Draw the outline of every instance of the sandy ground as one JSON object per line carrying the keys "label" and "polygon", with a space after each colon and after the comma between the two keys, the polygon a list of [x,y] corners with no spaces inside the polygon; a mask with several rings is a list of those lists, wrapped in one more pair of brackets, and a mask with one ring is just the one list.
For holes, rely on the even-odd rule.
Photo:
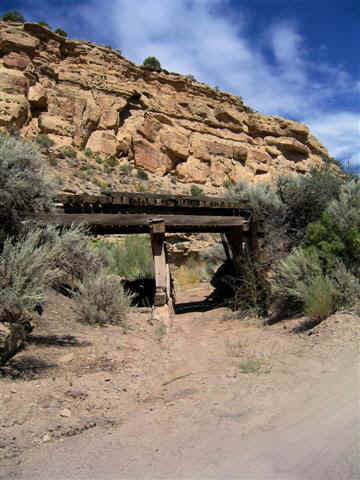
{"label": "sandy ground", "polygon": [[[75,323],[70,299],[53,294],[27,349],[16,357],[0,379],[0,478],[102,479],[123,478],[260,478],[325,478],[357,478],[353,460],[358,454],[354,435],[359,397],[358,345],[359,319],[349,315],[334,316],[313,329],[303,329],[306,319],[290,320],[266,328],[256,319],[236,319],[224,308],[201,312],[191,312],[175,316],[168,333],[163,325],[153,321],[149,311],[135,312],[129,322],[131,328],[125,336],[119,327],[94,328]],[[337,476],[322,476],[332,458],[334,473],[340,461],[331,448],[348,457]],[[203,286],[186,292],[180,301],[190,301],[201,298],[209,292]],[[308,445],[320,461],[316,461],[304,447],[299,457],[300,445]],[[299,464],[307,466],[305,459],[310,459],[310,470],[301,472]],[[295,425],[303,425],[300,435]]]}

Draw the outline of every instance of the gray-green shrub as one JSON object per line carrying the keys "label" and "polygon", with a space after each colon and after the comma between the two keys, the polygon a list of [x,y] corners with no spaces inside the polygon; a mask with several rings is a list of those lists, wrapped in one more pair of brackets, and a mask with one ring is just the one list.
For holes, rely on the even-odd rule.
{"label": "gray-green shrub", "polygon": [[302,311],[304,307],[305,297],[306,293],[315,279],[322,276],[323,274],[320,260],[316,252],[306,252],[301,247],[295,249],[285,258],[281,260],[274,270],[274,276],[271,283],[273,296],[276,301],[282,305],[286,305],[287,310],[291,313]]}
{"label": "gray-green shrub", "polygon": [[80,321],[88,324],[95,325],[115,324],[127,328],[126,317],[130,304],[130,297],[124,292],[120,278],[116,275],[110,274],[102,270],[95,276],[90,276],[86,278],[75,295],[76,302],[75,305],[75,310],[78,315]]}
{"label": "gray-green shrub", "polygon": [[22,211],[46,211],[50,209],[53,200],[56,193],[56,182],[47,172],[40,154],[34,145],[29,142],[6,136],[0,135],[0,207],[7,209],[14,209]]}
{"label": "gray-green shrub", "polygon": [[335,306],[334,287],[330,279],[326,276],[322,274],[312,279],[311,283],[307,285],[304,291],[304,314],[313,320],[318,321],[323,320],[335,312]]}
{"label": "gray-green shrub", "polygon": [[92,247],[87,226],[82,225],[72,225],[71,227],[60,230],[55,226],[48,226],[42,231],[41,242],[51,248],[54,253],[53,258],[53,267],[57,269],[60,273],[57,283],[64,283],[68,284],[72,287],[76,287],[80,282],[84,281],[87,276],[95,275],[101,270],[103,259],[100,252],[95,251]]}
{"label": "gray-green shrub", "polygon": [[0,256],[0,319],[7,322],[9,318],[16,318],[16,313],[20,316],[27,310],[33,310],[36,305],[43,303],[45,296],[45,289],[49,287],[61,278],[61,272],[55,265],[55,257],[57,253],[51,245],[42,241],[43,235],[43,230],[38,228],[19,236],[16,240],[9,238],[5,240]]}

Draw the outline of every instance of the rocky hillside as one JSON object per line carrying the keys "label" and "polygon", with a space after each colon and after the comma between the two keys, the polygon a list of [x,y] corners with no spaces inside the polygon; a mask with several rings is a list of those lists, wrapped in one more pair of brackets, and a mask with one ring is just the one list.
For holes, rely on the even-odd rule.
{"label": "rocky hillside", "polygon": [[277,117],[264,116],[245,106],[240,98],[216,90],[189,77],[165,71],[155,72],[137,66],[122,56],[120,52],[88,42],[69,40],[38,24],[27,23],[23,24],[0,22],[0,128],[19,131],[22,136],[37,141],[48,157],[51,165],[63,179],[63,191],[82,191],[97,192],[107,188],[135,190],[190,192],[191,185],[199,184],[206,193],[220,193],[227,184],[244,179],[250,181],[267,180],[283,172],[303,173],[329,158],[326,150],[303,124]]}

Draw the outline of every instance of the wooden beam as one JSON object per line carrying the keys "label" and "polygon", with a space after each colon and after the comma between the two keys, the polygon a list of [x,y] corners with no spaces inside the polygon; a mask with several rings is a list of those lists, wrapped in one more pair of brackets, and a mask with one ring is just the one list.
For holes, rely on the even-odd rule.
{"label": "wooden beam", "polygon": [[168,298],[167,292],[168,286],[168,273],[166,259],[165,242],[165,233],[151,233],[151,241],[154,263],[155,285],[155,295],[154,302],[155,306],[162,306],[167,304]]}
{"label": "wooden beam", "polygon": [[[99,226],[136,227],[146,227],[148,232],[150,232],[150,223],[157,219],[156,215],[146,214],[105,214],[101,213],[91,214],[86,213],[84,214],[56,213],[54,214],[31,214],[23,218],[33,219],[43,224],[71,225],[72,224],[86,224],[90,226]],[[245,230],[248,228],[248,223],[243,217],[229,216],[224,217],[218,216],[188,215],[160,215],[166,227],[174,227],[178,228],[185,227],[220,227],[224,229],[235,227],[240,227]]]}

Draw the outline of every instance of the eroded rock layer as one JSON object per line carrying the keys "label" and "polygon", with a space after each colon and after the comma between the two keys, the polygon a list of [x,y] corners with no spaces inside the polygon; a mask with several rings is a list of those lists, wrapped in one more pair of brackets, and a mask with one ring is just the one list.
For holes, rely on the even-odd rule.
{"label": "eroded rock layer", "polygon": [[[50,152],[57,160],[51,163],[63,175],[66,187],[71,191],[70,185],[80,190],[98,190],[106,187],[133,189],[163,189],[180,193],[189,191],[189,184],[200,184],[207,193],[220,193],[229,182],[267,180],[283,172],[303,173],[328,159],[328,152],[309,131],[306,125],[281,118],[253,113],[239,98],[216,90],[185,76],[164,71],[156,73],[134,65],[117,51],[84,41],[68,40],[37,24],[16,24],[0,22],[0,126],[7,129],[16,127],[24,137],[34,140],[46,136],[51,144]],[[136,176],[136,169],[145,170],[146,174]],[[148,182],[146,187],[140,187],[140,179]],[[71,174],[80,166],[81,175]],[[109,179],[108,185],[103,182],[107,174]]]}

